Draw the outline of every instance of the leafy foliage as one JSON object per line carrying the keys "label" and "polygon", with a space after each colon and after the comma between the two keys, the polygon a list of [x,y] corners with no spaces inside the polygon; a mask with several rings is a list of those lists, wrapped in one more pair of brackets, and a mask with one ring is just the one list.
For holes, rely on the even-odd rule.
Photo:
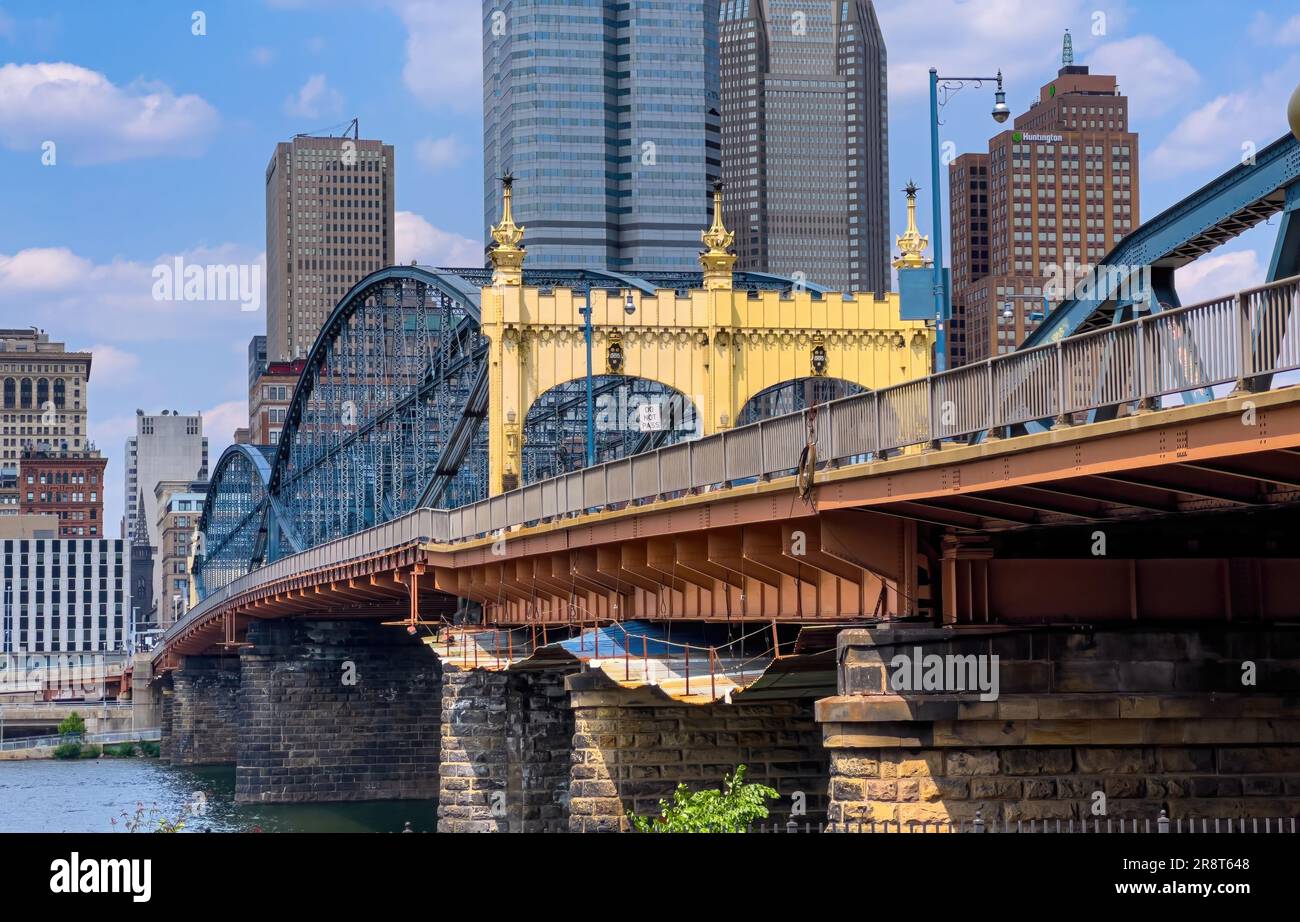
{"label": "leafy foliage", "polygon": [[[131,833],[142,832],[175,833],[180,832],[185,826],[184,811],[174,819],[167,817],[155,802],[148,808],[141,802],[137,802],[134,813],[130,814],[124,811],[120,814],[122,830]],[[113,816],[110,821],[114,829],[118,829],[119,819]]]}
{"label": "leafy foliage", "polygon": [[766,801],[779,797],[777,790],[765,785],[743,781],[747,766],[739,765],[731,775],[725,777],[723,790],[712,789],[690,792],[684,784],[679,784],[674,793],[672,802],[660,800],[661,816],[654,818],[632,815],[633,826],[640,832],[741,833],[756,820],[765,819],[769,813]]}
{"label": "leafy foliage", "polygon": [[58,725],[57,731],[61,736],[74,735],[81,735],[85,733],[86,729],[85,719],[74,710]]}
{"label": "leafy foliage", "polygon": [[82,747],[80,743],[76,742],[66,742],[57,746],[53,751],[53,757],[57,759],[76,759],[81,757]]}

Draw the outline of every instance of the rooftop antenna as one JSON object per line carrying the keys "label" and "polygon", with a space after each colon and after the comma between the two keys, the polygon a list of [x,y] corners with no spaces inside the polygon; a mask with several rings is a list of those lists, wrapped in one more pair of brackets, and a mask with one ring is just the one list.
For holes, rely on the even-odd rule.
{"label": "rooftop antenna", "polygon": [[1072,38],[1067,27],[1064,35],[1062,53],[1062,67],[1071,67],[1074,63],[1074,57],[1072,43]]}

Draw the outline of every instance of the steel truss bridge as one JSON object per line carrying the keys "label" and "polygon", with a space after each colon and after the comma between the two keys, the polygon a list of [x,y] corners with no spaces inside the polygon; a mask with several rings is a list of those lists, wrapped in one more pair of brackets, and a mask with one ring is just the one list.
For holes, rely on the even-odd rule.
{"label": "steel truss bridge", "polygon": [[[487,496],[488,433],[486,428],[488,344],[480,329],[480,288],[491,284],[491,270],[405,266],[383,269],[360,280],[331,313],[311,351],[287,413],[279,444],[271,446],[234,445],[217,461],[202,518],[193,581],[199,598],[260,566],[391,520],[419,507],[457,507]],[[579,380],[554,388],[536,402],[524,423],[524,479],[529,482],[583,466],[586,460],[585,383]],[[615,375],[595,375],[594,395],[662,402],[667,408],[661,427],[643,432],[614,427],[598,433],[597,458],[603,461],[670,444],[694,430],[691,400],[657,382]],[[591,268],[587,270],[526,270],[524,284],[542,289],[562,287],[581,292],[634,288],[650,295],[660,288],[684,292],[701,287],[701,273],[649,273],[636,277]],[[768,274],[737,272],[733,283],[738,290],[788,292],[799,286],[819,299],[826,291],[818,286]],[[755,400],[755,410],[776,405],[792,410],[803,406],[804,389],[792,387],[788,393],[765,393]],[[833,381],[818,381],[814,400],[836,395]]]}
{"label": "steel truss bridge", "polygon": [[[1017,352],[896,386],[837,400],[812,414],[788,400],[769,403],[796,412],[679,445],[662,435],[602,434],[596,467],[583,469],[584,408],[575,389],[541,400],[525,422],[524,437],[539,448],[519,488],[490,498],[486,486],[487,345],[480,331],[479,292],[491,271],[393,267],[367,276],[338,304],[309,356],[277,446],[233,446],[219,459],[200,524],[201,540],[193,571],[201,602],[170,630],[158,654],[203,649],[214,626],[233,611],[254,618],[260,605],[285,605],[276,615],[313,609],[304,587],[322,573],[352,601],[408,599],[414,613],[423,591],[481,600],[502,621],[528,620],[527,593],[568,582],[609,618],[618,602],[596,600],[613,576],[647,588],[663,571],[645,556],[663,551],[646,544],[613,564],[597,554],[567,567],[542,555],[508,574],[487,575],[484,542],[519,529],[563,532],[570,520],[596,523],[740,488],[810,493],[792,477],[812,433],[813,465],[814,497],[868,500],[886,466],[902,463],[923,483],[905,501],[889,491],[889,515],[958,532],[1188,510],[1204,504],[1251,505],[1299,488],[1300,433],[1276,428],[1256,439],[1259,455],[1230,462],[1212,452],[1154,478],[1131,469],[1170,462],[1167,437],[1189,458],[1198,452],[1185,426],[1133,447],[1133,459],[1083,464],[1091,426],[1124,424],[1095,435],[1119,440],[1153,409],[1204,422],[1228,456],[1250,451],[1221,422],[1267,404],[1275,427],[1299,422],[1294,392],[1267,394],[1276,374],[1300,369],[1300,143],[1288,135],[1143,225],[1108,254],[1087,294],[1065,300]],[[1172,272],[1255,224],[1281,214],[1265,285],[1206,303],[1180,307]],[[1048,480],[989,493],[996,479],[963,479],[955,459],[941,479],[919,449],[962,445],[964,451],[1014,455],[1023,450],[1059,466]],[[699,274],[624,276],[607,271],[525,271],[525,285],[591,289],[697,288]],[[922,594],[913,572],[881,564],[868,600],[867,577],[856,577],[861,614],[887,607],[915,614]],[[737,578],[705,542],[700,570],[662,580],[676,593],[719,580],[735,588]],[[762,573],[778,595],[760,614],[769,619],[792,577],[798,602],[802,578],[764,544]],[[445,572],[416,586],[432,546],[470,548]],[[736,288],[789,290],[792,280],[737,272]],[[726,590],[679,613],[744,609]],[[824,571],[847,580],[846,565],[827,550]],[[1149,268],[1150,288],[1126,284]],[[623,383],[611,375],[596,382],[603,389]],[[780,518],[766,505],[755,521]],[[1052,451],[1066,441],[1075,459]],[[668,556],[680,559],[684,550],[672,542]],[[852,470],[858,487],[839,483]]]}

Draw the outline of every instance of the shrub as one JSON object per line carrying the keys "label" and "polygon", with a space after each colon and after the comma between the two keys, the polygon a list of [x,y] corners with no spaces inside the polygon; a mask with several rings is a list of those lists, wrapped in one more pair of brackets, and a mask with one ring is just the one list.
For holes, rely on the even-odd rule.
{"label": "shrub", "polygon": [[139,745],[141,750],[141,754],[146,757],[156,758],[160,756],[160,744],[155,741],[142,741]]}
{"label": "shrub", "polygon": [[66,742],[59,745],[54,749],[53,754],[54,758],[61,759],[75,759],[80,758],[82,749],[81,744],[76,742]]}
{"label": "shrub", "polygon": [[[145,832],[176,833],[181,831],[185,825],[184,819],[187,813],[183,812],[175,818],[169,818],[155,803],[146,809],[142,802],[138,802],[133,814],[125,811],[121,812],[121,828],[128,833]],[[111,817],[110,822],[115,831],[119,826],[118,817]]]}
{"label": "shrub", "polygon": [[105,745],[103,748],[103,756],[113,758],[127,758],[137,756],[136,744],[131,742]]}
{"label": "shrub", "polygon": [[86,725],[84,718],[80,716],[77,712],[73,711],[58,726],[57,732],[62,736],[75,735],[81,735],[85,733]]}
{"label": "shrub", "polygon": [[679,784],[671,802],[660,800],[661,815],[655,818],[632,815],[633,826],[640,832],[691,832],[714,833],[742,832],[754,821],[769,816],[766,801],[779,797],[777,791],[765,785],[743,782],[746,766],[740,764],[731,775],[724,777],[724,791],[713,789],[691,793],[684,784]]}
{"label": "shrub", "polygon": [[102,753],[102,747],[97,744],[81,744],[79,757],[88,759],[93,758],[98,758]]}

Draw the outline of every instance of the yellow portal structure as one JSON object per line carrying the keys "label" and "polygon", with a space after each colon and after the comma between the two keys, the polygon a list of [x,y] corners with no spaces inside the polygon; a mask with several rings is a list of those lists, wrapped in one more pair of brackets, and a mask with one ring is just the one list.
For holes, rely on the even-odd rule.
{"label": "yellow portal structure", "polygon": [[[929,374],[933,333],[922,320],[900,320],[898,295],[828,293],[815,298],[811,291],[749,291],[733,289],[732,234],[722,225],[721,186],[715,186],[713,225],[702,234],[703,287],[684,293],[662,288],[651,296],[634,286],[614,294],[592,289],[592,375],[618,374],[656,381],[681,393],[693,404],[705,436],[732,427],[745,403],[768,387],[809,377],[837,378],[874,390]],[[524,423],[532,403],[553,387],[586,377],[587,365],[583,316],[586,293],[560,287],[544,292],[523,284],[523,227],[513,223],[510,177],[504,178],[502,222],[493,229],[494,282],[481,293],[482,330],[490,342],[488,427],[490,490],[494,495],[519,484]]]}

